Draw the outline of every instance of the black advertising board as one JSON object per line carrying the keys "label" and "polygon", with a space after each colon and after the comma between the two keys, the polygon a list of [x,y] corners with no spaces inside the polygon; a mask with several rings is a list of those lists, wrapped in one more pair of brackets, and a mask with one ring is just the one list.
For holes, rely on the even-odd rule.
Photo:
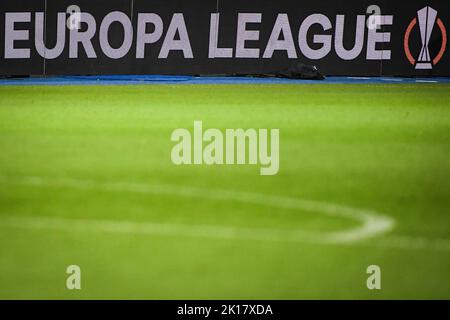
{"label": "black advertising board", "polygon": [[122,74],[213,74],[266,73],[284,69],[297,62],[315,65],[325,74],[364,76],[393,75],[410,76],[419,75],[450,76],[450,64],[447,31],[450,25],[450,3],[443,1],[386,1],[349,0],[344,2],[329,1],[267,0],[241,1],[233,0],[21,0],[3,0],[0,4],[0,75]]}

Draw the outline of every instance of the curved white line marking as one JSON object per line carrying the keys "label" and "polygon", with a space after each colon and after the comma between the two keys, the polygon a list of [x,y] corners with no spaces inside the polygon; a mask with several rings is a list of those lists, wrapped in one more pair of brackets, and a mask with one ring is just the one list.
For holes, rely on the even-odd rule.
{"label": "curved white line marking", "polygon": [[162,195],[173,195],[192,198],[193,197],[217,200],[230,200],[253,204],[280,208],[311,211],[334,217],[340,217],[359,222],[360,226],[342,231],[328,232],[308,232],[300,230],[279,230],[264,228],[246,228],[180,224],[181,225],[123,221],[59,219],[60,218],[12,217],[3,218],[0,224],[14,226],[25,226],[37,228],[62,228],[132,233],[197,236],[215,238],[232,238],[281,241],[305,241],[329,243],[348,243],[380,235],[392,230],[394,226],[394,219],[374,211],[315,201],[305,200],[295,198],[229,190],[212,189],[165,185],[151,185],[140,183],[118,182],[101,182],[89,180],[58,178],[52,179],[37,177],[28,177],[14,178],[0,177],[1,182],[41,187],[62,187],[82,189],[93,189],[117,192],[129,192]]}
{"label": "curved white line marking", "polygon": [[373,243],[372,246],[377,246],[393,248],[401,249],[420,250],[448,251],[450,251],[450,239],[442,238],[432,238],[416,237],[396,235],[392,235],[377,240],[376,243]]}

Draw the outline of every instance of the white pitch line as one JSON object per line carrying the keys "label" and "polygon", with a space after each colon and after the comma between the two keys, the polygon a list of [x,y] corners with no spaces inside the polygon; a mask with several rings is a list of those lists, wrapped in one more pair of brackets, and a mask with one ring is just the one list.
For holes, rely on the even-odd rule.
{"label": "white pitch line", "polygon": [[395,248],[405,248],[413,250],[423,250],[446,251],[450,251],[450,239],[434,238],[415,237],[405,236],[387,236],[380,239],[373,245],[377,246]]}
{"label": "white pitch line", "polygon": [[41,218],[26,217],[22,218],[10,216],[0,221],[0,225],[23,226],[42,228],[46,226],[50,228],[70,228],[134,233],[186,235],[216,238],[235,238],[259,240],[296,241],[306,241],[318,243],[350,243],[381,235],[393,229],[395,220],[385,215],[371,210],[360,209],[328,203],[281,196],[230,190],[213,189],[166,185],[151,185],[142,183],[126,182],[104,182],[77,179],[29,177],[14,178],[0,177],[0,182],[38,187],[54,187],[101,190],[116,192],[127,192],[160,195],[165,195],[226,201],[235,201],[258,205],[297,210],[303,210],[334,217],[339,217],[359,222],[359,226],[341,231],[327,232],[308,232],[301,230],[280,230],[264,228],[242,228],[183,224],[179,225],[135,222],[127,221],[83,220],[68,219],[42,218],[44,222],[40,222]]}
{"label": "white pitch line", "polygon": [[31,229],[48,229],[72,231],[83,232],[96,232],[117,233],[141,235],[154,235],[191,237],[229,239],[266,240],[279,240],[279,237],[274,237],[270,229],[268,234],[262,229],[252,229],[225,227],[202,225],[169,224],[150,223],[148,222],[121,221],[90,219],[77,219],[46,217],[16,216],[8,216],[3,218],[0,224],[2,226]]}
{"label": "white pitch line", "polygon": [[405,81],[403,79],[393,78],[380,78],[381,81],[388,81],[397,82],[401,82]]}
{"label": "white pitch line", "polygon": [[347,79],[360,80],[369,80],[372,78],[368,77],[360,77],[355,76],[351,77],[347,77]]}
{"label": "white pitch line", "polygon": [[334,232],[308,232],[300,230],[280,230],[265,228],[249,228],[203,225],[173,224],[163,224],[147,222],[45,217],[21,216],[2,216],[0,220],[0,226],[18,228],[43,229],[51,229],[86,232],[103,232],[133,234],[195,237],[268,241],[301,242],[324,244],[352,245],[367,247],[383,247],[412,250],[423,250],[450,251],[450,239],[438,239],[407,236],[385,235],[394,228],[394,220],[386,215],[374,211],[296,198],[230,190],[212,189],[167,185],[151,185],[142,183],[126,182],[103,182],[88,180],[57,178],[27,177],[0,177],[0,183],[22,185],[36,187],[90,189],[117,192],[126,192],[159,195],[172,195],[184,197],[228,201],[235,201],[259,205],[298,210],[310,211],[330,216],[345,218],[360,222],[360,227]]}
{"label": "white pitch line", "polygon": [[437,81],[433,80],[416,80],[416,83],[437,83]]}

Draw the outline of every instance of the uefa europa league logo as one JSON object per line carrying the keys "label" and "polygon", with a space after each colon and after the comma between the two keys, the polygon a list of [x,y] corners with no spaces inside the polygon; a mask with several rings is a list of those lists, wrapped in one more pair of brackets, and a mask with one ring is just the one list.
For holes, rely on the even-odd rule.
{"label": "uefa europa league logo", "polygon": [[432,69],[431,59],[428,47],[432,32],[437,16],[437,11],[432,8],[427,6],[417,12],[419,26],[421,39],[422,43],[422,47],[416,64],[415,69]]}
{"label": "uefa europa league logo", "polygon": [[[411,21],[405,33],[404,42],[404,47],[405,53],[410,63],[415,66],[415,69],[420,70],[429,70],[441,60],[446,48],[447,38],[446,29],[441,19],[437,17],[437,11],[429,6],[427,6],[417,11],[417,17]],[[417,23],[418,25],[420,33],[421,43],[422,43],[420,52],[416,60],[411,54],[409,44],[410,33]],[[441,47],[437,55],[433,58],[431,57],[429,49],[429,43],[435,24],[439,27],[441,34]]]}

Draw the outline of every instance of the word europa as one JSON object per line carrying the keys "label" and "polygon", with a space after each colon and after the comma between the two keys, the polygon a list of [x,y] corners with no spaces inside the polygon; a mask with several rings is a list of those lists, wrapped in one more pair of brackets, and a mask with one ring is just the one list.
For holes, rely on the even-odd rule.
{"label": "word europa", "polygon": [[208,318],[212,312],[216,313],[220,313],[222,315],[269,315],[267,314],[273,315],[272,309],[270,305],[233,305],[221,305],[221,309],[212,309],[212,307],[196,306],[193,307],[186,304],[183,306],[178,307],[177,314],[180,315],[198,315],[203,317]]}
{"label": "word europa", "polygon": [[[127,55],[134,45],[136,59],[144,59],[146,46],[159,43],[158,59],[167,59],[171,51],[181,51],[184,58],[193,59],[194,55],[186,22],[183,13],[173,13],[170,22],[164,21],[157,13],[138,13],[133,22],[126,13],[119,11],[110,12],[100,21],[89,12],[66,12],[58,12],[56,25],[46,27],[56,29],[56,44],[51,48],[47,48],[44,34],[45,30],[44,12],[5,12],[5,32],[4,55],[5,59],[29,59],[31,50],[23,41],[30,41],[30,32],[34,26],[34,44],[38,54],[47,59],[56,59],[64,52],[68,52],[68,58],[78,58],[82,47],[88,58],[97,58],[97,53],[94,48],[93,41],[98,41],[100,48],[104,55],[112,59],[120,59]],[[315,60],[325,57],[334,49],[338,57],[344,60],[355,60],[362,52],[366,41],[366,60],[390,60],[390,50],[376,48],[388,46],[380,43],[390,43],[390,33],[378,30],[383,26],[393,25],[393,16],[373,14],[368,17],[364,14],[356,16],[356,27],[344,28],[347,17],[343,15],[337,15],[330,18],[323,14],[315,13],[308,16],[302,21],[298,30],[293,30],[290,22],[298,18],[282,13],[277,14],[270,36],[266,43],[261,43],[260,35],[263,13],[238,13],[237,17],[234,47],[219,47],[219,33],[223,35],[225,30],[220,22],[220,13],[210,13],[210,20],[208,58],[272,58],[275,51],[282,51],[291,59],[299,58],[297,47],[304,57]],[[111,25],[119,23],[124,31],[120,39],[120,45],[112,46],[109,32]],[[349,32],[354,34],[354,44],[351,49],[344,46],[344,35]],[[67,39],[68,32],[68,51],[64,51]],[[316,30],[312,38],[308,36],[312,30]],[[117,38],[117,33],[111,36]]]}
{"label": "word europa", "polygon": [[[260,170],[260,175],[274,175],[278,173],[279,167],[279,129],[270,129],[270,155],[268,145],[268,129],[246,129],[226,129],[224,134],[218,129],[208,129],[203,132],[202,121],[194,121],[194,131],[192,136],[188,129],[180,128],[173,131],[171,137],[171,141],[178,142],[172,149],[171,156],[172,162],[177,165],[186,164],[205,164],[209,165],[218,164],[259,164],[263,166]],[[204,141],[208,144],[203,146]]]}

